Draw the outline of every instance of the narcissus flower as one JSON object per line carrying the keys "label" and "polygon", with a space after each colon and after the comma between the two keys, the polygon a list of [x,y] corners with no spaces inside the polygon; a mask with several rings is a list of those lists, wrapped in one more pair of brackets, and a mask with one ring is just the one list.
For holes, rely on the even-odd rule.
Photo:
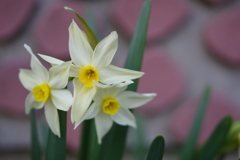
{"label": "narcissus flower", "polygon": [[111,86],[103,85],[96,83],[97,89],[97,91],[93,99],[94,102],[79,121],[75,123],[75,128],[83,121],[86,119],[91,119],[95,117],[95,122],[97,133],[98,139],[98,143],[101,144],[101,141],[103,137],[110,129],[113,123],[113,121],[120,125],[128,125],[133,127],[136,128],[136,124],[134,115],[129,111],[129,109],[133,109],[139,107],[144,104],[152,100],[156,95],[155,93],[144,94],[140,94],[135,92],[129,91],[125,91],[129,82],[126,82]]}
{"label": "narcissus flower", "polygon": [[73,100],[71,93],[66,89],[62,89],[67,86],[68,80],[69,72],[72,62],[67,62],[60,64],[62,65],[55,66],[49,69],[49,71],[45,68],[33,53],[30,47],[25,44],[24,46],[31,55],[31,69],[33,70],[20,69],[19,77],[22,84],[26,89],[30,91],[26,99],[25,104],[25,111],[27,115],[33,109],[40,109],[45,105],[44,109],[47,122],[53,133],[60,137],[60,132],[58,112],[57,109],[65,111],[68,111],[72,104]]}
{"label": "narcissus flower", "polygon": [[[113,32],[108,36],[98,43],[98,44],[94,50],[91,47],[88,41],[84,35],[75,22],[73,21],[69,28],[69,49],[71,58],[74,64],[71,68],[70,75],[71,77],[75,77],[73,81],[74,89],[74,100],[72,108],[71,117],[72,122],[78,122],[82,116],[85,112],[89,106],[96,91],[95,87],[94,82],[100,82],[106,84],[115,84],[132,79],[138,78],[142,76],[143,72],[134,71],[117,67],[110,64],[116,52],[118,45],[118,36],[116,32]],[[61,64],[63,61],[44,55],[39,55],[44,59],[53,65]]]}

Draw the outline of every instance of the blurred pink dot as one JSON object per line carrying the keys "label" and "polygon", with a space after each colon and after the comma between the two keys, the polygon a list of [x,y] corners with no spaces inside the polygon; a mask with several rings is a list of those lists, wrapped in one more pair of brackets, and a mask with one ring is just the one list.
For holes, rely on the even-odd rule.
{"label": "blurred pink dot", "polygon": [[25,100],[29,92],[29,91],[24,88],[21,83],[19,79],[19,74],[20,68],[26,69],[30,69],[30,56],[28,57],[17,57],[5,59],[4,61],[2,60],[0,67],[0,83],[1,87],[0,98],[0,107],[1,113],[5,113],[10,115],[19,116],[26,116],[25,113]]}
{"label": "blurred pink dot", "polygon": [[35,0],[23,0],[19,1],[13,0],[1,0],[0,3],[0,41],[4,41],[8,40],[17,34],[24,26],[32,14],[31,14],[34,8],[35,2]]}
{"label": "blurred pink dot", "polygon": [[163,110],[172,105],[178,100],[180,99],[183,94],[184,90],[184,84],[183,75],[179,69],[177,64],[172,61],[167,55],[164,51],[157,48],[150,48],[145,51],[144,59],[142,66],[142,70],[145,74],[139,79],[139,86],[137,91],[140,93],[157,93],[157,96],[153,100],[141,107],[136,109],[142,112],[147,113],[158,113]]}
{"label": "blurred pink dot", "polygon": [[224,62],[225,62],[233,66],[239,66],[240,64],[240,44],[239,46],[240,38],[240,9],[238,6],[237,8],[225,11],[216,19],[210,23],[207,27],[205,31],[205,43],[212,53],[212,54]]}
{"label": "blurred pink dot", "polygon": [[80,26],[81,26],[78,21],[79,21],[74,13],[65,10],[64,7],[67,6],[72,8],[77,11],[80,15],[84,17],[85,9],[86,11],[87,4],[83,2],[56,2],[46,8],[44,13],[36,24],[35,26],[35,30],[34,35],[35,41],[41,52],[43,54],[47,55],[64,60],[69,60],[70,58],[68,44],[69,39],[69,35],[68,28],[73,19],[74,19],[76,23]]}
{"label": "blurred pink dot", "polygon": [[[150,18],[147,37],[147,41],[152,41],[157,39],[161,39],[165,38],[168,34],[179,26],[187,16],[189,12],[189,7],[183,1],[179,0],[153,0],[152,2]],[[131,38],[134,32],[137,21],[143,2],[143,0],[116,0],[111,9],[111,11],[112,21],[121,29],[122,29],[128,38]]]}

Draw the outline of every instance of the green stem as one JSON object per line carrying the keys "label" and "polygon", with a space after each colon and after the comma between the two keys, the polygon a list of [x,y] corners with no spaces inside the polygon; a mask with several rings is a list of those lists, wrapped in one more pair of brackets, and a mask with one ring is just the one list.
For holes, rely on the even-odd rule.
{"label": "green stem", "polygon": [[51,130],[52,129],[49,129],[48,138],[46,153],[46,160],[65,160],[66,158],[66,116],[67,118],[66,113],[65,111],[58,110],[59,120],[60,126],[60,130],[61,136],[60,138],[54,134]]}
{"label": "green stem", "polygon": [[138,114],[135,113],[136,121],[137,125],[136,132],[136,140],[135,145],[137,158],[135,159],[140,160],[144,160],[145,158],[145,149],[146,151],[145,145],[146,147],[145,140],[144,123],[144,119],[142,115]]}
{"label": "green stem", "polygon": [[127,134],[128,128],[128,126],[121,126],[115,123],[114,123],[112,127],[109,132],[105,135],[102,141],[101,147],[99,153],[99,160],[121,160],[122,158],[125,147],[125,143],[126,143],[125,139]]}
{"label": "green stem", "polygon": [[31,159],[34,160],[41,160],[41,151],[39,142],[38,138],[37,127],[36,123],[35,114],[34,110],[32,109],[30,114],[31,124]]}
{"label": "green stem", "polygon": [[91,128],[91,120],[85,120],[83,123],[82,130],[81,139],[80,137],[81,144],[80,148],[79,146],[78,159],[81,160],[87,160],[88,152],[89,145],[88,140],[89,142],[90,133],[89,135]]}
{"label": "green stem", "polygon": [[81,138],[81,147],[79,149],[78,156],[78,160],[93,160],[97,159],[99,148],[99,146],[97,142],[96,127],[95,129],[94,119],[90,119],[92,120],[85,120],[83,123],[82,133]]}

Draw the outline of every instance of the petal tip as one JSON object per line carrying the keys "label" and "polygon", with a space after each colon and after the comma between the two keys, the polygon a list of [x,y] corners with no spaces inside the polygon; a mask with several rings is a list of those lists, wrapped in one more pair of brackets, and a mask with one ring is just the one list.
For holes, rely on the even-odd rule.
{"label": "petal tip", "polygon": [[28,115],[29,115],[30,111],[31,110],[25,109],[25,114]]}
{"label": "petal tip", "polygon": [[75,121],[74,127],[74,131],[78,126],[78,123],[77,125]]}

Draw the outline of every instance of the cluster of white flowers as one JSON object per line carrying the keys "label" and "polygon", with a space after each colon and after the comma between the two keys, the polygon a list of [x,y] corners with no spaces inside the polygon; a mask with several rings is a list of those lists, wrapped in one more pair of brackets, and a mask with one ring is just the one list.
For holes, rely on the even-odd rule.
{"label": "cluster of white flowers", "polygon": [[[39,109],[45,105],[45,113],[46,119],[52,132],[60,137],[59,119],[57,109],[65,111],[68,111],[72,104],[71,115],[71,119],[72,123],[75,123],[75,129],[83,120],[95,118],[96,129],[98,137],[98,141],[100,144],[102,138],[110,129],[114,121],[118,124],[136,127],[135,119],[133,115],[129,110],[130,109],[138,107],[152,100],[157,94],[140,94],[126,90],[128,84],[134,83],[130,80],[142,77],[143,72],[134,71],[117,67],[110,64],[117,49],[118,45],[118,36],[116,32],[112,32],[109,36],[100,41],[94,50],[91,47],[83,31],[82,32],[74,21],[70,24],[69,31],[69,50],[72,61],[67,62],[48,56],[39,54],[39,56],[52,65],[49,71],[45,68],[33,53],[30,47],[25,44],[24,46],[31,55],[31,68],[32,70],[20,69],[19,78],[24,87],[30,92],[26,99],[25,103],[26,113],[28,114],[32,108]],[[68,89],[64,89],[67,85],[69,77],[74,77],[73,82],[74,90],[73,97]]]}

